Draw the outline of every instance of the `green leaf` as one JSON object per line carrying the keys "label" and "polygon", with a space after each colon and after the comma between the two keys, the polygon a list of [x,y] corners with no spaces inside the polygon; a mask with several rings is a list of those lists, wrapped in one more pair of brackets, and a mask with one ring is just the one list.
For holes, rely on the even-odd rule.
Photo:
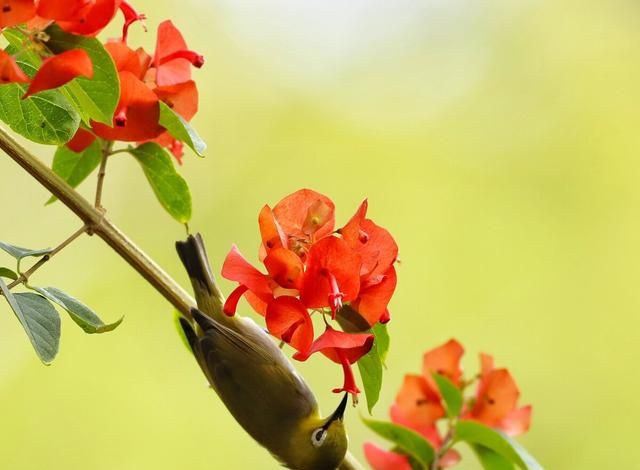
{"label": "green leaf", "polygon": [[497,453],[485,447],[478,445],[470,445],[485,470],[514,470],[514,465],[504,457]]}
{"label": "green leaf", "polygon": [[422,465],[427,468],[433,460],[435,455],[434,450],[430,443],[424,439],[421,435],[410,429],[388,422],[363,419],[364,424],[377,434],[382,437],[392,442],[403,451],[415,459]]}
{"label": "green leaf", "polygon": [[159,202],[174,219],[181,223],[187,223],[191,216],[191,196],[187,183],[176,171],[171,157],[164,148],[155,143],[147,143],[138,147],[129,149],[130,153],[138,160]]}
{"label": "green leaf", "polygon": [[44,287],[46,288],[33,287],[33,289],[43,296],[61,307],[68,312],[72,319],[87,333],[91,334],[108,332],[113,330],[120,325],[124,317],[111,324],[105,324],[94,311],[75,298],[54,287]]}
{"label": "green leaf", "polygon": [[13,131],[34,142],[44,144],[62,145],[72,138],[79,127],[80,117],[70,104],[58,90],[50,90],[39,93],[23,100],[22,97],[27,88],[26,84],[5,84],[0,87],[0,119],[8,125]]}
{"label": "green leaf", "polygon": [[374,339],[374,344],[369,352],[364,356],[360,358],[357,362],[365,394],[368,410],[370,414],[378,401],[383,380],[383,369],[381,360]]}
{"label": "green leaf", "polygon": [[0,289],[25,330],[37,354],[43,363],[47,365],[53,361],[59,349],[60,329],[60,319],[55,309],[48,300],[37,294],[31,293],[21,293],[13,294],[0,277]]}
{"label": "green leaf", "polygon": [[20,260],[23,258],[31,256],[39,257],[51,253],[53,250],[53,248],[36,249],[23,248],[18,246],[8,244],[0,241],[0,248],[18,260]]}
{"label": "green leaf", "polygon": [[64,87],[67,92],[74,107],[80,114],[84,122],[88,124],[91,119],[111,126],[113,122],[113,115],[119,101],[120,87],[118,73],[113,60],[110,55],[98,39],[84,36],[69,34],[56,25],[52,25],[45,29],[50,38],[46,45],[56,54],[73,49],[82,49],[86,51],[93,63],[93,75],[91,79],[84,77],[78,77]]}
{"label": "green leaf", "polygon": [[511,438],[503,433],[476,422],[463,420],[456,423],[455,436],[456,441],[460,441],[483,446],[501,455],[501,456],[514,463],[524,470],[543,470],[543,468],[521,445]]}
{"label": "green leaf", "polygon": [[202,156],[206,148],[206,144],[191,125],[169,107],[164,102],[160,102],[160,115],[159,122],[169,133],[174,138],[187,144],[197,155]]}
{"label": "green leaf", "polygon": [[432,376],[437,385],[446,405],[447,415],[452,418],[459,416],[463,403],[463,398],[462,393],[458,387],[447,378],[439,374],[435,373]]}
{"label": "green leaf", "polygon": [[18,279],[18,275],[12,270],[4,267],[0,267],[0,277],[2,277],[14,280],[14,281]]}
{"label": "green leaf", "polygon": [[[97,138],[93,143],[82,152],[78,153],[74,152],[65,146],[59,147],[54,156],[52,164],[52,170],[68,183],[72,187],[76,187],[90,175],[99,166],[102,156],[101,141]],[[54,195],[47,202],[48,205],[58,199]]]}
{"label": "green leaf", "polygon": [[386,324],[376,323],[372,328],[372,332],[374,333],[377,347],[381,362],[384,364],[390,347],[390,338]]}

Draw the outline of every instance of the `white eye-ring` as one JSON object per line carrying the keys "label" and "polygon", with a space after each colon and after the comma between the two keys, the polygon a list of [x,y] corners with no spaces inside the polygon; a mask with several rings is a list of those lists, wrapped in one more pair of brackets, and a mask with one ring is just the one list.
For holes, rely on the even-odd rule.
{"label": "white eye-ring", "polygon": [[315,430],[314,430],[311,435],[311,441],[314,447],[321,447],[324,442],[327,436],[327,430],[323,428],[319,428]]}

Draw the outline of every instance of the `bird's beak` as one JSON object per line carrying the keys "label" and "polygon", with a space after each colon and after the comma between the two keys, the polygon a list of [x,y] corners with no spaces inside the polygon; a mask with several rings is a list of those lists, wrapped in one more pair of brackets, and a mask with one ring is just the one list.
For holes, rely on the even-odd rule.
{"label": "bird's beak", "polygon": [[348,401],[349,394],[345,393],[340,403],[332,415],[330,416],[325,425],[325,428],[328,428],[331,423],[337,420],[342,421],[346,408]]}

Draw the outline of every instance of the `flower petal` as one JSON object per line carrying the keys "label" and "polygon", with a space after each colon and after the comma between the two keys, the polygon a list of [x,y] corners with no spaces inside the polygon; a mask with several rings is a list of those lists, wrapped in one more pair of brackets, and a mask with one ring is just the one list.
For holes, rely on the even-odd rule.
{"label": "flower petal", "polygon": [[460,365],[460,359],[464,353],[464,349],[460,343],[453,338],[444,344],[425,353],[423,357],[423,373],[427,381],[430,381],[431,376],[434,372],[446,377],[458,386],[460,379],[462,372]]}
{"label": "flower petal", "polygon": [[14,58],[4,50],[0,49],[0,84],[13,83],[28,83],[30,79],[17,64]]}
{"label": "flower petal", "polygon": [[267,328],[271,334],[281,339],[292,346],[299,351],[307,351],[311,345],[314,335],[313,324],[309,314],[300,301],[296,297],[282,296],[270,301],[267,307],[266,318]]}
{"label": "flower petal", "polygon": [[281,286],[287,289],[300,289],[304,268],[303,263],[297,255],[289,249],[283,248],[277,248],[270,251],[264,260],[265,266],[271,278]]}
{"label": "flower petal", "polygon": [[172,110],[178,114],[185,120],[190,121],[196,113],[198,109],[198,90],[195,82],[191,80],[185,82],[169,86],[157,87],[153,90],[161,101],[168,105]]}
{"label": "flower petal", "polygon": [[308,189],[301,189],[285,197],[273,208],[273,212],[278,222],[286,234],[291,237],[305,237],[312,234],[315,241],[329,234],[333,231],[335,220],[334,212],[335,210],[335,205],[329,198],[315,191]]}
{"label": "flower petal", "polygon": [[322,239],[312,245],[307,256],[307,269],[304,276],[301,292],[301,298],[307,307],[314,308],[320,308],[330,306],[330,296],[337,295],[331,277],[335,278],[341,296],[341,300],[346,301],[354,300],[358,294],[360,283],[359,273],[360,269],[360,257],[347,244],[344,240],[333,236],[329,236]]}
{"label": "flower petal", "polygon": [[493,369],[482,381],[482,386],[470,413],[471,417],[490,426],[496,426],[515,408],[519,394],[517,386],[510,373],[505,369]]}
{"label": "flower petal", "polygon": [[36,11],[35,2],[32,0],[4,0],[1,2],[0,15],[0,28],[11,27],[28,21],[36,16]]}
{"label": "flower petal", "polygon": [[77,153],[81,153],[95,141],[96,137],[93,133],[81,127],[79,127],[74,136],[66,145],[70,150]]}
{"label": "flower petal", "polygon": [[260,211],[258,219],[262,242],[264,248],[266,253],[273,249],[287,247],[287,238],[274,216],[273,212],[269,206],[265,205]]}
{"label": "flower petal", "polygon": [[373,325],[379,321],[387,310],[387,306],[395,290],[397,282],[397,277],[395,269],[392,265],[386,273],[379,277],[379,282],[372,284],[362,285],[357,299],[352,303],[352,307],[360,313],[367,321],[369,325]]}
{"label": "flower petal", "polygon": [[232,248],[225,258],[222,269],[222,276],[228,280],[235,281],[245,286],[256,295],[264,301],[268,302],[272,297],[272,292],[269,286],[268,277],[260,272],[245,259],[239,251],[237,247],[233,244]]}
{"label": "flower petal", "polygon": [[424,435],[430,434],[429,428],[433,426],[436,420],[444,416],[445,412],[438,394],[430,388],[424,378],[418,375],[409,374],[404,377],[403,383],[397,395],[390,411],[392,421],[409,427]]}
{"label": "flower petal", "polygon": [[407,457],[404,455],[385,450],[372,443],[368,442],[364,444],[364,454],[369,464],[373,470],[411,470],[412,468]]}
{"label": "flower petal", "polygon": [[75,78],[80,76],[90,78],[93,76],[93,65],[87,52],[82,49],[73,49],[45,59],[33,79],[23,98],[23,99],[34,94],[47,90],[57,88],[66,84]]}
{"label": "flower petal", "polygon": [[515,436],[522,434],[528,431],[530,426],[531,421],[532,405],[528,405],[511,411],[497,426],[508,435]]}
{"label": "flower petal", "polygon": [[191,63],[187,60],[183,58],[178,58],[162,64],[163,59],[181,50],[187,50],[187,45],[181,33],[170,20],[166,20],[158,25],[156,48],[153,63],[157,70],[156,79],[157,86],[169,86],[185,82],[191,80]]}

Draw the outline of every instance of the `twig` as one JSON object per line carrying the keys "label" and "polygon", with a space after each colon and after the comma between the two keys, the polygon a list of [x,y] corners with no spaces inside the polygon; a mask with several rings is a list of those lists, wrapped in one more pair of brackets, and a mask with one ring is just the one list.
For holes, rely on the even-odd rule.
{"label": "twig", "polygon": [[54,256],[61,251],[81,235],[87,232],[87,226],[85,225],[75,232],[61,243],[52,251],[41,258],[30,268],[24,272],[20,272],[18,279],[14,281],[7,286],[9,290],[21,283],[26,283],[32,274],[34,273]]}
{"label": "twig", "polygon": [[94,205],[96,209],[102,209],[102,204],[101,206],[104,181],[106,173],[106,166],[108,157],[111,155],[112,142],[108,142],[102,149],[102,152],[100,165],[97,178],[97,184],[95,197],[95,201]]}

